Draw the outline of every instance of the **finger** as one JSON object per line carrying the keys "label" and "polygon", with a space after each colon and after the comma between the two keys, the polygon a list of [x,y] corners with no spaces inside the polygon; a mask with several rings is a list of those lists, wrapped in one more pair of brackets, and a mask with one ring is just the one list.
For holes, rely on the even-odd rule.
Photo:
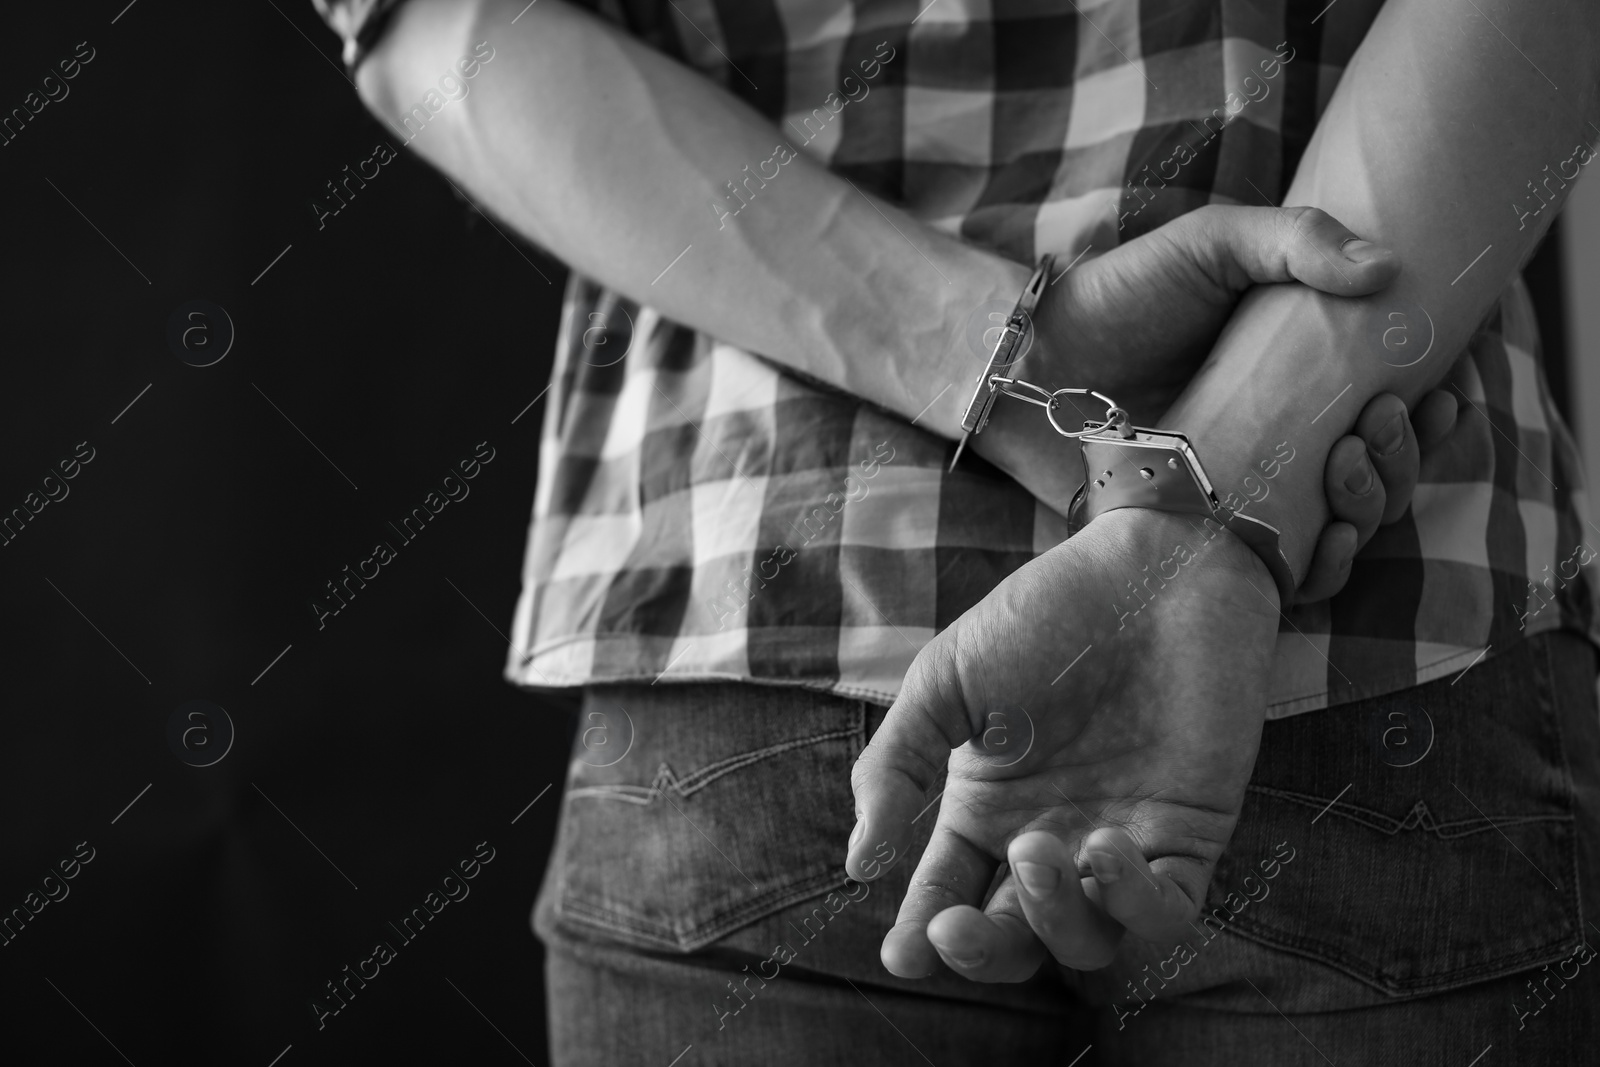
{"label": "finger", "polygon": [[1294,604],[1316,603],[1327,599],[1341,591],[1348,579],[1352,562],[1357,549],[1357,530],[1349,522],[1335,521],[1324,528],[1319,537],[1307,575],[1294,597]]}
{"label": "finger", "polygon": [[1372,536],[1383,516],[1386,487],[1376,475],[1366,443],[1362,438],[1352,435],[1339,439],[1330,451],[1324,473],[1324,490],[1333,518],[1350,524],[1356,529],[1358,549]]}
{"label": "finger", "polygon": [[943,961],[957,973],[971,980],[985,982],[1022,982],[1033,976],[1047,957],[1045,948],[1029,924],[1019,900],[1016,879],[1009,874],[983,910],[964,904],[938,912],[927,925],[927,936]]}
{"label": "finger", "polygon": [[1425,396],[1412,414],[1412,421],[1420,451],[1430,450],[1442,442],[1455,427],[1458,407],[1455,395],[1446,390],[1434,390]]}
{"label": "finger", "polygon": [[904,854],[909,843],[913,821],[927,809],[942,777],[952,749],[964,743],[973,733],[964,709],[952,698],[946,697],[932,680],[941,676],[936,664],[950,643],[936,639],[920,652],[906,675],[900,695],[852,768],[851,778],[858,820],[847,847],[846,874],[865,883],[880,877]]}
{"label": "finger", "polygon": [[[1354,432],[1366,442],[1368,453],[1381,483],[1385,500],[1379,525],[1386,525],[1398,520],[1409,507],[1418,476],[1420,454],[1405,404],[1393,394],[1382,394],[1369,401],[1357,419]],[[1364,545],[1368,537],[1361,537],[1359,543]]]}
{"label": "finger", "polygon": [[1017,898],[1031,930],[1059,963],[1078,970],[1095,970],[1110,964],[1123,934],[1123,926],[1086,896],[1070,846],[1049,831],[1035,831],[1017,836],[1007,850],[1014,881],[1022,886]]}
{"label": "finger", "polygon": [[1399,274],[1400,260],[1391,250],[1362,240],[1327,213],[1310,207],[1275,208],[1208,205],[1180,217],[1161,229],[1180,242],[1217,284],[1239,293],[1253,284],[1299,281],[1322,292],[1350,296],[1370,294],[1387,286]]}
{"label": "finger", "polygon": [[942,826],[936,827],[912,877],[895,925],[885,937],[880,950],[881,961],[891,973],[903,978],[927,977],[938,970],[939,956],[927,933],[929,922],[946,909],[964,905],[973,906],[979,904],[993,879],[999,863],[963,838]]}
{"label": "finger", "polygon": [[1136,938],[1153,942],[1168,942],[1181,938],[1198,910],[1198,896],[1192,897],[1166,872],[1153,869],[1127,831],[1117,827],[1105,827],[1092,832],[1084,843],[1084,851],[1094,875],[1093,893],[1097,890],[1099,906]]}

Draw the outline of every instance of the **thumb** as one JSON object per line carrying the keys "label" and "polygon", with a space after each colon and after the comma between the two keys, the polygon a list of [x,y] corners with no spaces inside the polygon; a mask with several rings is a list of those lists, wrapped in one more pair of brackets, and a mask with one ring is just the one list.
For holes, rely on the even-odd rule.
{"label": "thumb", "polygon": [[955,674],[940,667],[949,660],[947,631],[921,650],[908,671],[898,697],[851,771],[857,821],[848,845],[845,865],[847,876],[867,883],[881,876],[905,854],[912,838],[913,824],[936,803],[951,750],[967,742],[974,734],[964,702],[952,681]]}
{"label": "thumb", "polygon": [[1245,207],[1212,205],[1187,213],[1158,230],[1179,244],[1213,283],[1236,294],[1255,284],[1300,282],[1325,293],[1346,296],[1366,295],[1383,289],[1397,277],[1401,264],[1398,256],[1389,249],[1363,240],[1326,212],[1312,207]]}

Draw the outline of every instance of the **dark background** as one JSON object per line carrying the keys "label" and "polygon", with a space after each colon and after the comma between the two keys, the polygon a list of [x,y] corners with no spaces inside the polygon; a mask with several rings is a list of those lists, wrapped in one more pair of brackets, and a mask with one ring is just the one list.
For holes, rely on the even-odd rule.
{"label": "dark background", "polygon": [[[8,513],[84,440],[96,456],[0,553],[7,618],[0,657],[4,670],[5,773],[0,776],[0,915],[20,906],[45,874],[86,840],[96,856],[0,953],[0,1060],[80,1064],[233,1063],[282,1065],[361,1062],[545,1063],[541,953],[527,920],[549,846],[572,729],[566,708],[501,680],[534,484],[542,401],[511,423],[546,385],[564,272],[533,248],[514,246],[425,166],[402,153],[319,230],[311,201],[391,135],[365,113],[338,63],[338,43],[305,0],[108,2],[9,6],[0,51],[0,113],[8,113],[85,40],[96,55],[0,154],[5,357],[0,400],[0,513]],[[237,331],[230,353],[210,368],[187,366],[167,344],[168,318],[192,298],[223,306]],[[192,698],[220,704],[237,730],[227,757],[205,769],[183,764],[167,742],[168,718]],[[387,530],[485,439],[497,456],[411,545]],[[389,930],[483,840],[496,857],[408,946]],[[399,953],[320,1033],[307,1002],[385,938]],[[385,538],[400,554],[321,631],[308,602]]]}
{"label": "dark background", "polygon": [[[12,5],[0,47],[0,114],[8,113],[85,40],[96,55],[0,154],[5,357],[0,402],[0,514],[8,513],[84,440],[96,456],[0,553],[7,618],[0,656],[4,671],[5,774],[0,775],[0,915],[9,914],[82,841],[96,857],[0,951],[0,1057],[73,1064],[401,1062],[545,1063],[540,950],[526,921],[549,846],[574,721],[567,703],[516,691],[500,680],[535,477],[538,430],[564,272],[544,255],[501,234],[424,166],[402,153],[319,230],[312,201],[392,135],[364,113],[338,62],[338,44],[304,0]],[[166,738],[173,711],[195,698],[224,707],[237,732],[226,758],[204,769],[182,763]],[[208,368],[185,365],[166,340],[173,312],[195,298],[224,307],[237,333],[226,359]],[[483,440],[497,456],[412,544],[400,545],[384,524],[410,510]],[[496,857],[411,945],[388,933],[481,840]],[[384,538],[400,555],[320,631],[309,601]],[[320,1030],[307,1003],[385,938],[399,956]],[[1549,247],[1530,268],[1557,392],[1564,400],[1560,292]]]}

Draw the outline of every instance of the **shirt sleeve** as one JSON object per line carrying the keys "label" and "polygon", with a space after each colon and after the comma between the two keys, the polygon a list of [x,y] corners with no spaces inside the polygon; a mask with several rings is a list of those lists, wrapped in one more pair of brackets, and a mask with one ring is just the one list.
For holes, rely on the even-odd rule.
{"label": "shirt sleeve", "polygon": [[352,75],[375,44],[403,0],[311,0],[324,21],[343,39],[343,61]]}

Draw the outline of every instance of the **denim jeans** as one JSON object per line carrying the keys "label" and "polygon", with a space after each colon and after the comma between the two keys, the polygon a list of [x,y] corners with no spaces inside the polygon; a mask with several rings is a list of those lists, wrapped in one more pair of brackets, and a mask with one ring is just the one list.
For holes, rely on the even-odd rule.
{"label": "denim jeans", "polygon": [[901,981],[884,971],[877,956],[934,819],[923,819],[913,853],[871,886],[845,881],[840,865],[854,820],[849,768],[884,715],[880,707],[799,689],[733,684],[597,687],[587,690],[554,852],[533,918],[546,948],[552,1060],[557,1065],[1014,1064],[1265,1065],[1397,1063],[1411,1065],[1573,1064],[1596,1061],[1600,972],[1588,945],[1600,945],[1600,735],[1592,647],[1560,632],[1528,639],[1457,676],[1389,696],[1268,723],[1242,815],[1191,937],[1174,946],[1127,939],[1111,968],[1084,974],[1049,964],[1027,984],[981,985],[948,973]]}

